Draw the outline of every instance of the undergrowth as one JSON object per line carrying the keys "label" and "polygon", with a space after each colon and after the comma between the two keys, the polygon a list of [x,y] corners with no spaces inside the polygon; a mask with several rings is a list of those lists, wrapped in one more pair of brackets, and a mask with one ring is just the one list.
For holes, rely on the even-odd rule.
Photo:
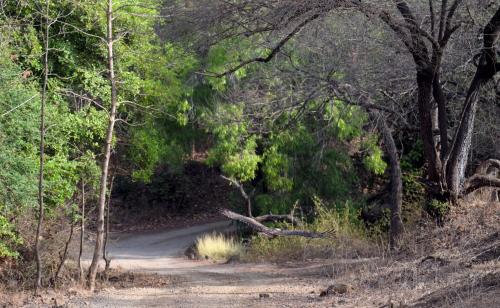
{"label": "undergrowth", "polygon": [[245,261],[260,261],[265,260],[274,262],[278,262],[296,260],[304,260],[318,258],[351,257],[367,256],[372,254],[374,243],[369,237],[369,233],[362,222],[358,217],[357,211],[349,204],[339,208],[330,208],[318,199],[315,199],[315,206],[316,216],[314,220],[299,227],[295,227],[289,224],[280,224],[276,226],[285,229],[303,229],[316,232],[325,232],[334,231],[331,237],[320,239],[313,239],[301,237],[282,237],[270,238],[259,235],[253,237],[244,257]]}

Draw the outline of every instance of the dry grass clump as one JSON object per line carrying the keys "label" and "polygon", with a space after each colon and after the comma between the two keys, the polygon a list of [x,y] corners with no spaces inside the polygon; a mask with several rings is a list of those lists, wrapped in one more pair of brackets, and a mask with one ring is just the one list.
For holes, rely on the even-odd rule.
{"label": "dry grass clump", "polygon": [[233,238],[224,235],[216,232],[210,234],[206,234],[198,238],[195,246],[199,256],[203,258],[208,258],[217,261],[221,261],[228,260],[233,257],[238,257],[242,255],[243,249],[242,245],[237,241]]}

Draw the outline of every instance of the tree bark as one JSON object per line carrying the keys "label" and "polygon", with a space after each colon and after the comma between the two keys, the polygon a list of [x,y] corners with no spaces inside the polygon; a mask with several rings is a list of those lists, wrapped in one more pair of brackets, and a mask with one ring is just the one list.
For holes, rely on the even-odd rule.
{"label": "tree bark", "polygon": [[448,151],[448,120],[446,108],[446,99],[441,86],[439,73],[436,73],[433,82],[433,96],[437,104],[438,110],[438,127],[440,134],[439,140],[440,144],[439,149],[440,159],[442,159],[447,155]]}
{"label": "tree bark", "polygon": [[[64,250],[59,264],[55,274],[54,277],[54,288],[57,284],[57,281],[67,259],[69,246],[73,237],[75,224],[72,220],[71,224],[70,233],[68,239],[65,244]],[[73,219],[73,218],[74,217],[70,218]]]}
{"label": "tree bark", "polygon": [[399,247],[404,230],[404,226],[402,220],[402,201],[403,197],[402,176],[400,165],[399,156],[397,152],[397,148],[393,138],[392,133],[387,124],[386,119],[380,116],[381,123],[381,127],[386,153],[389,159],[390,167],[391,189],[391,209],[390,232],[389,236],[390,240],[390,248],[395,249]]}
{"label": "tree bark", "polygon": [[467,160],[470,152],[474,122],[480,91],[483,85],[489,81],[497,73],[498,65],[496,62],[496,46],[500,33],[500,9],[499,7],[494,15],[486,26],[483,33],[484,42],[475,75],[469,87],[462,111],[459,126],[455,134],[449,156],[446,160],[445,164],[446,178],[447,184],[452,200],[456,201],[461,192],[464,187],[465,177],[465,173],[467,165]]}
{"label": "tree bark", "polygon": [[114,179],[114,175],[113,175],[110,182],[108,196],[106,211],[105,232],[104,242],[103,253],[103,258],[105,262],[105,270],[106,276],[109,269],[111,260],[107,255],[107,246],[109,235],[109,222],[110,214],[111,196],[113,188]]}
{"label": "tree bark", "polygon": [[433,82],[433,73],[426,69],[424,69],[417,72],[418,98],[418,107],[420,122],[420,133],[423,144],[424,152],[424,156],[427,163],[427,173],[430,180],[437,182],[440,177],[441,163],[435,147],[432,125],[431,108],[432,110],[431,101]]}
{"label": "tree bark", "polygon": [[84,280],[84,272],[82,262],[82,258],[84,242],[85,228],[85,183],[82,179],[81,187],[82,193],[82,197],[81,218],[81,223],[80,238],[79,251],[78,258],[79,278],[80,284],[84,285],[83,284]]}
{"label": "tree bark", "polygon": [[102,170],[100,182],[100,187],[98,207],[98,215],[96,241],[92,262],[89,271],[89,287],[92,292],[95,287],[95,282],[99,261],[103,253],[104,231],[104,222],[106,198],[107,182],[109,165],[115,121],[117,105],[117,93],[114,69],[113,52],[113,0],[108,0],[107,14],[107,38],[109,81],[111,88],[111,111],[110,111],[107,131],[106,142],[104,149],[104,156],[102,164]]}
{"label": "tree bark", "polygon": [[43,226],[44,214],[44,158],[45,136],[45,108],[48,79],[48,64],[49,42],[49,0],[46,0],[45,5],[45,11],[44,58],[44,74],[40,112],[40,130],[39,128],[40,137],[39,150],[40,148],[39,159],[39,165],[38,200],[39,204],[38,213],[38,219],[35,243],[35,248],[36,266],[37,270],[36,275],[35,288],[34,292],[36,296],[38,289],[42,287],[42,264],[40,248],[40,244]]}

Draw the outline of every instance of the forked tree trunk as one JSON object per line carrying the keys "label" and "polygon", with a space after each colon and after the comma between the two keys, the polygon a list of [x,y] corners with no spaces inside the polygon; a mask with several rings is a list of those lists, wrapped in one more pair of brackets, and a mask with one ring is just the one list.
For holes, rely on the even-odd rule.
{"label": "forked tree trunk", "polygon": [[98,268],[98,264],[103,254],[104,240],[104,225],[107,184],[108,172],[109,166],[116,113],[117,103],[117,94],[115,77],[114,73],[113,50],[113,0],[108,0],[107,14],[107,39],[109,80],[111,88],[111,110],[109,116],[106,140],[106,143],[104,149],[104,156],[102,164],[102,169],[100,183],[100,188],[98,206],[97,229],[95,248],[91,265],[89,269],[89,287],[92,292],[95,287],[95,281]]}
{"label": "forked tree trunk", "polygon": [[44,76],[41,100],[40,117],[40,126],[39,130],[40,136],[39,151],[40,149],[39,158],[39,165],[38,200],[39,203],[37,228],[35,241],[36,273],[36,277],[34,293],[37,294],[38,290],[42,285],[42,264],[40,248],[40,244],[43,226],[44,214],[44,164],[45,130],[45,108],[48,79],[48,64],[49,42],[49,0],[46,0],[45,20],[44,49]]}

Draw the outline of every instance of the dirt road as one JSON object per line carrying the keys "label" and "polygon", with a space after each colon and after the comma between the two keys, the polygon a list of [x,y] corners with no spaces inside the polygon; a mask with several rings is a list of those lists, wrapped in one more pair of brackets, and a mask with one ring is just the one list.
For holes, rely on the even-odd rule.
{"label": "dirt road", "polygon": [[[227,230],[230,222],[218,222],[173,231],[114,235],[108,245],[113,267],[136,272],[150,272],[169,276],[171,282],[167,287],[157,288],[107,289],[86,298],[73,299],[68,305],[74,307],[224,307],[318,307],[319,301],[318,291],[322,280],[306,278],[308,271],[316,276],[319,267],[304,268],[302,278],[294,278],[294,269],[270,265],[254,264],[215,264],[209,261],[193,261],[186,258],[183,253],[186,248],[193,243],[199,235],[209,232]],[[329,283],[325,277],[324,284]]]}

